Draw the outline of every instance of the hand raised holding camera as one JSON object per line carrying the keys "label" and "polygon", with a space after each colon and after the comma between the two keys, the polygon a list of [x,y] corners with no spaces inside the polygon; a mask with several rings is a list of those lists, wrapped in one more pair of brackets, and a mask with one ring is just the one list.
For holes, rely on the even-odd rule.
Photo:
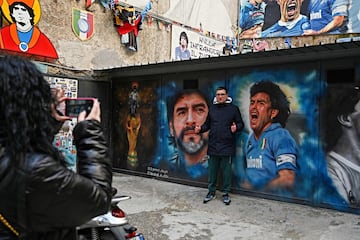
{"label": "hand raised holding camera", "polygon": [[65,95],[64,90],[60,88],[55,88],[51,89],[53,96],[53,97],[55,100],[55,101],[52,105],[51,103],[51,108],[52,116],[58,121],[63,122],[67,120],[70,120],[71,118],[67,116],[64,116],[58,112],[60,112],[62,111],[58,108],[61,108],[61,105],[64,104],[66,98]]}
{"label": "hand raised holding camera", "polygon": [[100,104],[98,100],[99,99],[94,99],[93,105],[91,110],[88,116],[85,110],[80,113],[78,117],[78,122],[86,120],[96,120],[100,122],[101,122],[101,115]]}

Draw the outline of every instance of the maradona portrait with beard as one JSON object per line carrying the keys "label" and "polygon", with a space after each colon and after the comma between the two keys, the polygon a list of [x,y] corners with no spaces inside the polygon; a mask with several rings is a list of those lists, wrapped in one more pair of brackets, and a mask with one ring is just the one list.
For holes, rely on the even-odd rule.
{"label": "maradona portrait with beard", "polygon": [[173,145],[175,150],[170,160],[171,165],[175,166],[178,168],[187,169],[189,174],[195,177],[205,174],[207,171],[205,168],[202,170],[198,168],[196,172],[192,171],[198,164],[203,165],[207,160],[207,155],[208,133],[195,133],[194,129],[196,125],[201,125],[205,122],[209,109],[207,100],[203,93],[196,89],[190,89],[188,90],[184,90],[175,94],[169,102],[167,107],[168,121],[170,133],[170,145]]}

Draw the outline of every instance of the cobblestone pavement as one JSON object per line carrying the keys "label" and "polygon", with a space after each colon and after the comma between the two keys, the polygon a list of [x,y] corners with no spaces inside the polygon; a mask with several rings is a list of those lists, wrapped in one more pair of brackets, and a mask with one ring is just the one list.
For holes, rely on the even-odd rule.
{"label": "cobblestone pavement", "polygon": [[205,240],[233,239],[238,240],[283,240],[347,240],[360,238],[360,215],[341,212],[334,210],[276,201],[252,197],[231,194],[232,202],[228,207],[221,202],[221,193],[217,193],[217,198],[203,205],[203,199],[208,189],[166,182],[154,179],[116,173],[115,172],[113,182],[118,189],[119,194],[130,195],[131,199],[120,203],[120,207],[128,214],[129,222],[138,228],[138,232],[142,232],[147,240],[186,240],[190,239]]}

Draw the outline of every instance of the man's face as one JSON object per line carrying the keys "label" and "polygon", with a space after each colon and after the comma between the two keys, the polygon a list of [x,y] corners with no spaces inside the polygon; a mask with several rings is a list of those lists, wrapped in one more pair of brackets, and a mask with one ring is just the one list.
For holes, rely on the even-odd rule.
{"label": "man's face", "polygon": [[170,122],[170,129],[171,133],[175,138],[177,145],[186,153],[191,154],[195,154],[199,152],[206,146],[208,133],[200,134],[196,134],[194,130],[195,126],[197,125],[201,126],[205,121],[208,113],[208,107],[206,102],[199,94],[193,93],[194,94],[185,95],[174,105],[173,122]]}
{"label": "man's face", "polygon": [[278,0],[278,4],[280,5],[281,16],[281,20],[285,22],[291,21],[297,18],[300,14],[300,10],[302,2],[302,0]]}
{"label": "man's face", "polygon": [[253,130],[256,137],[259,137],[263,131],[264,130],[271,125],[272,121],[272,118],[276,117],[278,110],[274,109],[272,109],[269,95],[263,92],[259,92],[252,97],[250,99],[249,111],[250,125],[251,129]]}
{"label": "man's face", "polygon": [[217,90],[216,93],[216,99],[218,103],[225,103],[227,99],[228,95],[227,96],[226,90]]}
{"label": "man's face", "polygon": [[11,14],[14,18],[17,25],[18,30],[25,32],[26,31],[30,30],[30,29],[32,26],[30,21],[31,19],[31,17],[27,9],[23,6],[19,4],[16,4],[13,9],[13,11]]}
{"label": "man's face", "polygon": [[180,45],[185,48],[187,47],[187,42],[185,37],[181,37],[180,41]]}

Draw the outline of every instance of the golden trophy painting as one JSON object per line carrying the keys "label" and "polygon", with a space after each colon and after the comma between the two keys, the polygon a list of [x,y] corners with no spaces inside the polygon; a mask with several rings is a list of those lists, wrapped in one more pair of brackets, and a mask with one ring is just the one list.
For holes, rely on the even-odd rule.
{"label": "golden trophy painting", "polygon": [[138,159],[136,147],[137,145],[138,134],[140,129],[141,123],[141,118],[140,114],[138,110],[140,104],[140,100],[138,91],[139,85],[137,82],[132,82],[131,86],[131,90],[129,94],[128,101],[129,109],[129,113],[127,117],[126,126],[127,132],[127,136],[129,147],[128,151],[127,160],[128,166],[135,168],[138,164]]}

